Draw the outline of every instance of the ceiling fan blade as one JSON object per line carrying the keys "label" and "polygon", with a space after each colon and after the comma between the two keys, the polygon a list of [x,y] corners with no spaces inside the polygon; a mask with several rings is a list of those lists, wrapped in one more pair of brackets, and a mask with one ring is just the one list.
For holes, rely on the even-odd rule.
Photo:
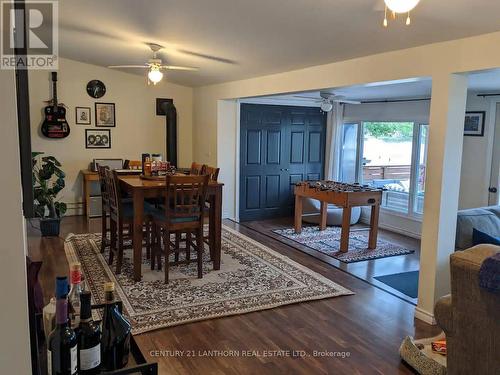
{"label": "ceiling fan blade", "polygon": [[322,99],[315,97],[305,96],[297,95],[292,96],[295,98],[306,99],[315,101],[320,102],[322,101]]}
{"label": "ceiling fan blade", "polygon": [[339,100],[333,99],[334,102],[336,102],[348,104],[361,104],[361,102],[359,101],[351,100],[337,99]]}
{"label": "ceiling fan blade", "polygon": [[238,63],[237,61],[226,58],[215,56],[210,55],[196,52],[182,49],[181,48],[178,52],[186,54],[200,58],[206,59],[219,62],[228,64],[237,65]]}
{"label": "ceiling fan blade", "polygon": [[166,65],[162,65],[161,68],[168,70],[174,70],[191,71],[197,71],[200,69],[197,67],[186,67],[180,66]]}
{"label": "ceiling fan blade", "polygon": [[111,65],[113,66],[108,66],[108,68],[149,68],[149,66],[147,65]]}

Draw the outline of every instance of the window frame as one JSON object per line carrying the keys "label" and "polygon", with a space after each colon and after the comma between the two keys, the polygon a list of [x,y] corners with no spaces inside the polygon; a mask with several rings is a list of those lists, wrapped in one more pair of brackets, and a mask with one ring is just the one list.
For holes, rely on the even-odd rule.
{"label": "window frame", "polygon": [[[415,202],[418,192],[418,175],[420,155],[420,133],[423,126],[430,126],[426,122],[410,120],[399,120],[390,122],[408,122],[413,124],[412,145],[412,149],[410,175],[410,184],[408,194],[408,201],[407,212],[401,211],[383,206],[380,207],[382,212],[392,215],[413,219],[421,222],[424,215],[415,211]],[[357,163],[357,169],[355,173],[357,183],[364,183],[362,169],[363,171],[363,158],[364,136],[364,123],[377,122],[376,120],[364,120],[362,121],[346,121],[341,126],[357,124],[358,128],[358,134],[356,155]],[[343,150],[341,150],[339,164],[342,168],[343,154]],[[387,121],[377,121],[380,122],[389,122]],[[428,144],[425,149],[428,150]],[[424,193],[424,200],[425,198],[425,191]]]}

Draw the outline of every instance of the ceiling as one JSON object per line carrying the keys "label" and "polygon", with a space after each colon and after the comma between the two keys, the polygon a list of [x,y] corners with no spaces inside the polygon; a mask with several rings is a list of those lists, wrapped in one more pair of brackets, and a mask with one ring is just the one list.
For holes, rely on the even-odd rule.
{"label": "ceiling", "polygon": [[[431,96],[432,82],[431,78],[421,78],[387,82],[339,88],[333,88],[321,90],[344,96],[350,100],[368,101],[385,100],[391,100],[415,98],[427,98]],[[479,93],[500,93],[500,69],[496,69],[477,73],[469,74],[468,79],[468,90]],[[305,97],[309,97],[314,100],[320,98],[320,91],[308,91],[310,92],[292,93],[288,94],[259,97],[259,99],[271,99],[277,101],[297,102],[306,101]],[[297,95],[303,97],[298,99]]]}
{"label": "ceiling", "polygon": [[167,79],[172,82],[192,86],[197,86],[275,73],[382,52],[491,32],[499,30],[500,1],[484,0],[422,0],[412,14],[412,26],[404,26],[404,18],[391,22],[386,30],[381,26],[383,15],[383,0],[145,0],[65,0],[59,2],[60,35],[60,56],[99,65],[140,64],[152,56],[145,42],[156,42],[166,47],[162,56],[171,65],[199,66],[199,72],[167,72]]}

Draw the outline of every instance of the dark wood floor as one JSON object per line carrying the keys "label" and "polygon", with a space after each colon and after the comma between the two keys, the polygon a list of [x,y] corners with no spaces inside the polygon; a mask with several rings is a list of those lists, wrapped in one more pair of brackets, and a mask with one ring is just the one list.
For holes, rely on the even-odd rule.
{"label": "dark wood floor", "polygon": [[[373,260],[351,263],[345,263],[327,255],[279,235],[273,232],[274,229],[288,228],[293,227],[293,217],[284,218],[245,222],[240,225],[253,229],[262,234],[283,242],[335,267],[362,279],[377,287],[381,288],[415,305],[417,304],[417,298],[412,298],[387,285],[374,278],[380,276],[411,271],[418,271],[420,264],[420,241],[416,239],[385,230],[379,228],[379,238],[390,242],[410,250],[414,250],[414,253],[406,255],[382,258]],[[366,226],[358,224],[352,227],[354,228]]]}
{"label": "dark wood floor", "polygon": [[[439,329],[414,319],[414,306],[384,291],[274,239],[229,221],[223,223],[243,233],[355,292],[354,295],[296,304],[258,312],[188,324],[155,331],[136,336],[136,341],[147,359],[158,361],[161,374],[373,374],[409,374],[413,372],[399,360],[398,349],[401,340],[407,335],[426,337],[436,334]],[[46,301],[53,292],[55,275],[67,273],[68,266],[65,258],[62,239],[69,233],[81,233],[100,230],[98,220],[88,224],[84,217],[68,217],[63,220],[61,238],[40,238],[36,230],[30,227],[28,239],[30,257],[43,260],[40,278]],[[308,355],[304,357],[251,356],[253,352],[275,351],[280,350],[305,351]],[[315,357],[313,351],[346,353],[343,357]],[[210,350],[220,350],[219,355],[203,356]],[[240,355],[244,350],[247,356]]]}

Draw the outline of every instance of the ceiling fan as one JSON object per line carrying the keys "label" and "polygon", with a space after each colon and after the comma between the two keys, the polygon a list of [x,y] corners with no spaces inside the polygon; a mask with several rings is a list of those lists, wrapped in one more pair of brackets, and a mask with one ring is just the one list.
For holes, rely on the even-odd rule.
{"label": "ceiling fan", "polygon": [[153,57],[150,59],[145,64],[141,65],[112,65],[107,67],[119,69],[126,68],[144,68],[149,70],[147,75],[148,79],[148,83],[151,82],[155,85],[163,79],[163,74],[162,70],[169,70],[192,71],[196,71],[199,69],[195,67],[189,67],[168,65],[164,65],[161,59],[157,57],[157,53],[164,47],[154,43],[148,43],[148,45],[151,49],[153,53]]}
{"label": "ceiling fan", "polygon": [[297,98],[313,100],[314,102],[321,103],[320,107],[322,111],[326,112],[330,112],[333,108],[333,103],[359,104],[362,102],[353,100],[346,99],[346,97],[342,95],[335,95],[337,94],[322,91],[320,94],[320,98],[309,96],[293,95]]}

